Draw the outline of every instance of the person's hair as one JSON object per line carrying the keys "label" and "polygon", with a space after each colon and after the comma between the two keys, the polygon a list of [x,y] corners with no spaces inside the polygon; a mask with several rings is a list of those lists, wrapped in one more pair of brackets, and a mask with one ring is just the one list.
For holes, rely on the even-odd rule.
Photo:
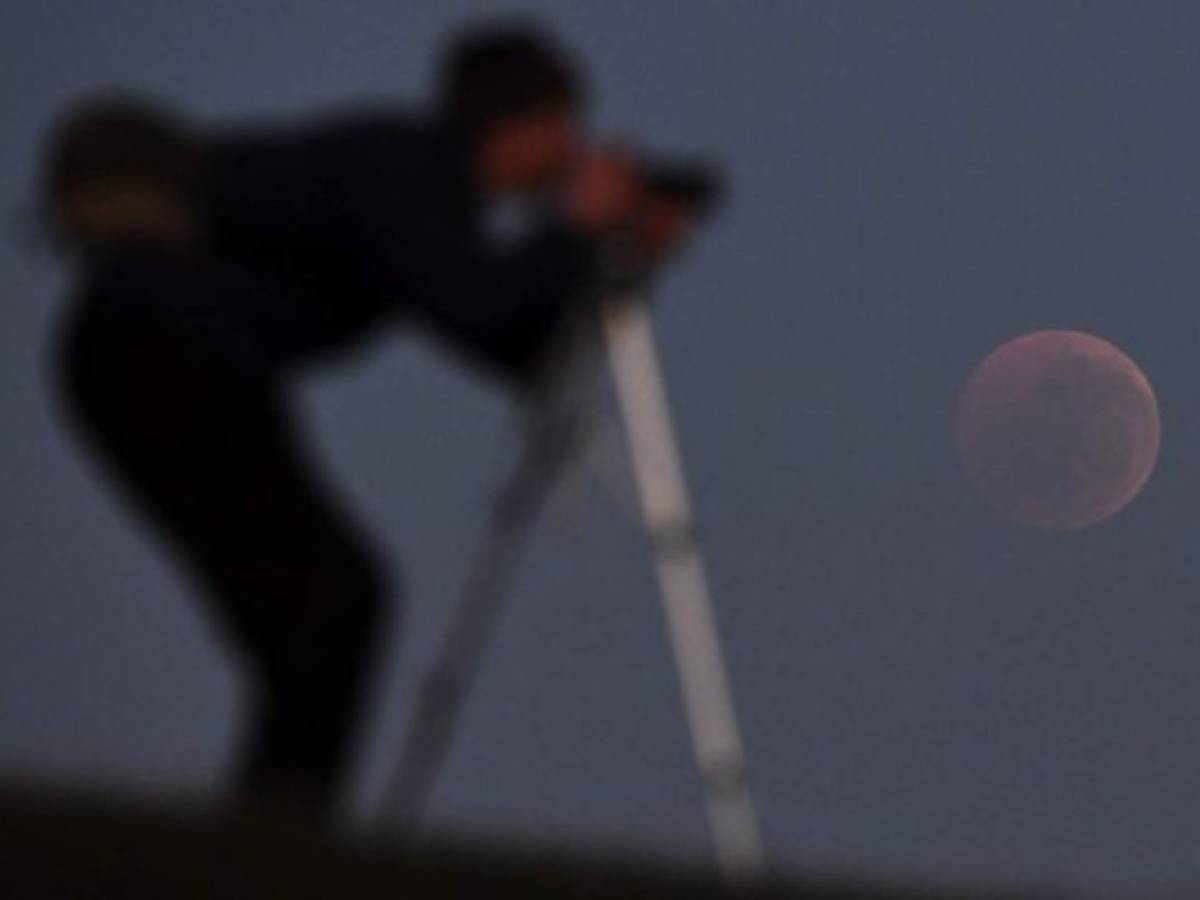
{"label": "person's hair", "polygon": [[109,94],[80,101],[67,110],[50,130],[45,145],[42,163],[41,201],[47,210],[53,210],[74,191],[89,187],[135,182],[175,191],[186,191],[195,176],[197,167],[197,150],[191,133],[174,114],[145,99],[126,94]]}
{"label": "person's hair", "polygon": [[585,100],[582,76],[564,49],[538,26],[523,21],[479,26],[456,37],[444,51],[440,68],[438,90],[441,110],[450,121],[472,135],[479,135],[505,119],[533,112],[558,108],[573,110],[580,108]]}

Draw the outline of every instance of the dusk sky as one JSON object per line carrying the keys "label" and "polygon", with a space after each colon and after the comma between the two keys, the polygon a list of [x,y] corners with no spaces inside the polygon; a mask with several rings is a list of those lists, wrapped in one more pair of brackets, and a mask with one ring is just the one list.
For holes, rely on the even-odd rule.
{"label": "dusk sky", "polygon": [[[39,137],[62,103],[101,86],[144,88],[203,121],[292,116],[365,99],[420,100],[439,44],[454,26],[506,9],[541,11],[592,71],[597,131],[721,161],[732,180],[731,201],[661,287],[656,305],[664,358],[770,852],[776,863],[1127,887],[1200,883],[1200,248],[1200,3],[1090,0],[808,2],[673,0],[524,4],[378,0],[195,2],[12,0],[0,6],[0,200],[11,227],[0,247],[3,516],[0,520],[0,771],[46,773],[146,789],[215,790],[231,752],[238,711],[235,675],[177,572],[57,422],[47,345],[67,302],[68,273],[27,239]],[[433,824],[697,856],[708,851],[704,813],[645,543],[623,508],[599,492],[573,527],[540,529],[434,803]],[[399,330],[381,337],[357,363],[305,380],[300,398],[328,470],[404,576],[404,608],[362,769],[361,808],[370,809],[392,764],[413,695],[475,544],[490,487],[503,475],[514,445],[507,397]],[[1141,496],[1109,522],[1074,532],[1043,531],[1009,523],[983,502],[966,476],[954,443],[956,396],[980,359],[1006,340],[1045,327],[1102,335],[1135,359],[1157,391],[1162,420],[1161,457]]]}

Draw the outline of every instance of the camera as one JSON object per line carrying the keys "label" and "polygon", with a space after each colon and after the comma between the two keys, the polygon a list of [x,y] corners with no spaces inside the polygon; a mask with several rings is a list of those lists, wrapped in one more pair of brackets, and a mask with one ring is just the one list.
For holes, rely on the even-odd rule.
{"label": "camera", "polygon": [[724,191],[724,179],[716,167],[706,163],[674,160],[651,160],[642,162],[639,166],[641,177],[647,191],[686,208],[694,214],[707,214],[718,204]]}
{"label": "camera", "polygon": [[[686,210],[689,215],[696,218],[711,213],[721,199],[724,189],[724,182],[718,169],[712,165],[693,161],[653,159],[640,161],[637,168],[644,190]],[[648,258],[636,233],[620,230],[605,237],[600,246],[600,268],[602,282],[611,290],[631,288],[653,277],[656,271],[656,261]]]}

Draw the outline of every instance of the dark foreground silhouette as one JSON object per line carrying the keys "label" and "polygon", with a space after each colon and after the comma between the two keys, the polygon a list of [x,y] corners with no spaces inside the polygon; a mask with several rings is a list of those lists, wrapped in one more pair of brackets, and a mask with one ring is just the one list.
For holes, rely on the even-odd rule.
{"label": "dark foreground silhouette", "polygon": [[739,892],[722,888],[713,868],[659,862],[623,853],[579,855],[561,843],[513,844],[444,838],[413,844],[333,839],[327,832],[288,820],[191,813],[158,800],[151,803],[96,794],[56,794],[30,787],[0,787],[0,860],[0,896],[37,900],[70,900],[99,897],[127,900],[208,900],[212,898],[315,898],[437,900],[572,898],[579,900],[667,900],[671,898],[773,900],[808,898],[826,900],[1087,900],[1087,893],[1035,891],[1014,886],[922,883],[909,879],[837,873],[773,879]]}

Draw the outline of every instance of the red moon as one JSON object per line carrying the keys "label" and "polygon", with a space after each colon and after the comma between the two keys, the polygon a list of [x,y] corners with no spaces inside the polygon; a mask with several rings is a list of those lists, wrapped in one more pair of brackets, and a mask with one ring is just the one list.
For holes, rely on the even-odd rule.
{"label": "red moon", "polygon": [[1138,366],[1115,346],[1095,336],[1078,331],[1052,330],[1029,333],[1006,343],[986,357],[971,376],[960,395],[957,413],[957,442],[968,474],[987,500],[1002,513],[1023,524],[1056,529],[1072,529],[1092,525],[1113,516],[1136,497],[1152,473],[1159,452],[1161,425],[1154,390]]}

